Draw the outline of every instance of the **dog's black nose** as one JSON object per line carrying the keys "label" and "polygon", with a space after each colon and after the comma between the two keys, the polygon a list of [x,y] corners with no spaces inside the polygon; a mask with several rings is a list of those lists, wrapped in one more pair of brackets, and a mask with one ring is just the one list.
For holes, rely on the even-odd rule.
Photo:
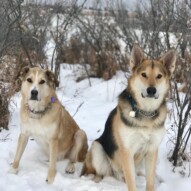
{"label": "dog's black nose", "polygon": [[149,87],[148,86],[147,91],[148,96],[153,97],[154,96],[156,92],[156,88],[154,87]]}
{"label": "dog's black nose", "polygon": [[33,100],[37,100],[38,92],[37,90],[32,90],[31,93],[31,99]]}

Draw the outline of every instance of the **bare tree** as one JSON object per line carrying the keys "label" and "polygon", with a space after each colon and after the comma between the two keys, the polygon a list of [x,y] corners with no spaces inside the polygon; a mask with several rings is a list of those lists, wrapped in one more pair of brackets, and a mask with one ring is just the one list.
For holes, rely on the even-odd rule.
{"label": "bare tree", "polygon": [[18,22],[18,26],[20,37],[21,49],[20,53],[21,61],[28,65],[32,66],[37,64],[42,66],[45,65],[46,61],[45,45],[46,45],[48,38],[48,33],[49,29],[51,26],[51,22],[53,15],[51,8],[42,4],[29,4],[25,3],[22,7],[21,12],[21,18],[19,24]]}
{"label": "bare tree", "polygon": [[172,139],[174,146],[172,153],[170,157],[170,161],[172,161],[174,166],[177,166],[182,165],[182,161],[186,161],[190,160],[188,155],[186,154],[190,151],[186,150],[189,145],[189,140],[191,136],[191,127],[190,123],[191,117],[191,84],[189,81],[188,88],[185,95],[183,95],[179,92],[177,84],[175,84],[175,94],[176,96],[174,108],[175,110],[173,111],[174,127],[175,135]]}
{"label": "bare tree", "polygon": [[[77,17],[80,13],[86,1],[87,0],[84,0],[82,4],[80,5],[76,4],[78,3],[78,0],[74,0],[76,1],[71,1],[69,4],[67,1],[55,3],[54,7],[56,15],[56,26],[54,31],[51,31],[51,35],[55,42],[55,47],[54,51],[51,65],[51,69],[53,69],[53,64],[54,66],[54,71],[57,78],[58,78],[60,70],[60,64],[63,63],[62,57],[63,59],[65,52],[64,54],[63,47],[66,46],[67,46],[68,38],[68,31],[71,30],[72,30],[72,26],[74,23]],[[57,54],[57,55],[55,59],[54,58],[56,52]]]}
{"label": "bare tree", "polygon": [[131,50],[133,43],[137,42],[142,46],[148,56],[156,58],[163,52],[175,45],[171,41],[170,34],[178,32],[175,26],[175,22],[177,25],[177,0],[150,0],[145,3],[139,0],[135,1],[135,11],[129,11],[123,3],[119,0],[110,9],[110,11],[116,21],[116,25],[121,29],[119,35],[121,39],[123,39],[127,46],[128,53]]}
{"label": "bare tree", "polygon": [[110,79],[115,73],[117,69],[119,69],[122,63],[124,63],[124,55],[122,54],[119,42],[119,35],[118,31],[116,24],[111,17],[109,11],[99,11],[101,10],[95,11],[95,10],[91,12],[91,16],[87,17],[79,17],[77,26],[79,30],[79,36],[82,40],[82,47],[81,49],[83,57],[82,63],[85,67],[87,63],[90,64],[90,68],[91,72],[88,72],[88,76],[95,76],[104,78],[106,80]]}
{"label": "bare tree", "polygon": [[7,57],[7,55],[14,54],[15,50],[16,49],[17,49],[18,42],[17,33],[18,35],[17,24],[19,22],[21,15],[19,10],[20,10],[21,5],[22,1],[18,0],[14,0],[2,1],[4,0],[0,1],[1,5],[0,12],[0,62],[0,114],[1,112],[0,119],[0,128],[4,128],[7,129],[8,127],[8,123],[10,114],[8,106],[9,104],[10,99],[14,92],[14,87],[13,83],[12,83],[15,76],[15,74],[13,71],[14,67],[12,63],[12,59]]}

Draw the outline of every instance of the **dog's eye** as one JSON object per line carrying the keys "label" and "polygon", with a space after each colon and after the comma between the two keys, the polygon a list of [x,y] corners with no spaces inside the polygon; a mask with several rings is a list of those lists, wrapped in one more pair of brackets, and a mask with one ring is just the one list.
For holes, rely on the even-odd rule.
{"label": "dog's eye", "polygon": [[147,78],[147,77],[146,73],[141,73],[142,77]]}
{"label": "dog's eye", "polygon": [[32,80],[33,79],[29,78],[26,80],[30,83],[32,83]]}
{"label": "dog's eye", "polygon": [[45,80],[42,80],[38,83],[40,84],[44,84],[45,82]]}
{"label": "dog's eye", "polygon": [[163,78],[162,77],[161,73],[160,75],[159,73],[156,78],[159,79]]}

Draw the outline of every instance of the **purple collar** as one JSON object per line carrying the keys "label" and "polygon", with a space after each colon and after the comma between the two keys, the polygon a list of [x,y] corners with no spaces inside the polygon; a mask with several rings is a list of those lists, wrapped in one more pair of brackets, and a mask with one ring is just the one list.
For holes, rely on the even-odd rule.
{"label": "purple collar", "polygon": [[51,103],[55,103],[56,99],[56,97],[51,97]]}

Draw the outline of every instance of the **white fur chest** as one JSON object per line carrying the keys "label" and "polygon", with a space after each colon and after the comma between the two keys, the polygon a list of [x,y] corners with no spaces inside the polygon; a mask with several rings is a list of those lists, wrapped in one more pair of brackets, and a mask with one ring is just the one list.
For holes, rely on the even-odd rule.
{"label": "white fur chest", "polygon": [[165,129],[163,128],[146,128],[142,127],[142,128],[133,127],[129,128],[124,125],[120,128],[120,132],[119,133],[123,144],[125,148],[129,150],[133,153],[135,154],[138,153],[145,153],[158,147],[165,133]]}
{"label": "white fur chest", "polygon": [[55,132],[56,128],[56,124],[45,124],[39,120],[37,119],[31,119],[33,118],[29,119],[25,122],[21,124],[21,132],[28,136],[29,136],[33,137],[38,144],[45,150],[48,151],[48,144],[51,137]]}

